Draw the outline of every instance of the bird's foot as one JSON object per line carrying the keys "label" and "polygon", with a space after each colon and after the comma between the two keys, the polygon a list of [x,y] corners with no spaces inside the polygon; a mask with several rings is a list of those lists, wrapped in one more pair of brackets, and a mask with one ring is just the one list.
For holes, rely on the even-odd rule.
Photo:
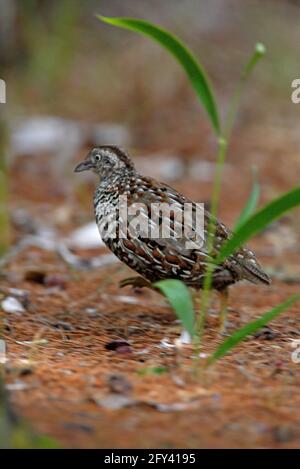
{"label": "bird's foot", "polygon": [[142,277],[138,276],[134,277],[131,277],[121,280],[119,284],[120,288],[127,287],[125,286],[130,286],[134,288],[135,289],[147,288],[154,289],[153,285],[148,281]]}

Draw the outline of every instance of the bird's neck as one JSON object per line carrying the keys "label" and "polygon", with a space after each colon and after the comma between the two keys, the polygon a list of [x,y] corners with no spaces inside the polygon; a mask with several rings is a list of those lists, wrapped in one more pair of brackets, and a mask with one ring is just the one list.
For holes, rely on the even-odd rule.
{"label": "bird's neck", "polygon": [[133,168],[128,168],[121,171],[114,171],[104,176],[100,176],[98,185],[97,186],[97,190],[105,192],[114,192],[119,189],[120,191],[129,182],[130,178],[136,174],[136,170]]}

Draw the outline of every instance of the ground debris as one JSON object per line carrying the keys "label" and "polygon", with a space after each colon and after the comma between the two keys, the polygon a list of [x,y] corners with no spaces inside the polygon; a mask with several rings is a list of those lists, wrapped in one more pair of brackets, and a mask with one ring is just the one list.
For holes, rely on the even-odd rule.
{"label": "ground debris", "polygon": [[255,338],[257,338],[265,340],[272,340],[278,337],[279,335],[279,333],[275,331],[268,326],[266,325],[257,331],[254,335]]}
{"label": "ground debris", "polygon": [[121,395],[119,394],[112,393],[105,396],[93,396],[93,400],[100,406],[107,409],[116,410],[129,407],[147,407],[158,411],[163,413],[170,412],[177,412],[195,409],[199,409],[202,404],[200,400],[194,400],[178,402],[168,403],[162,403],[151,400],[136,399],[130,396]]}
{"label": "ground debris", "polygon": [[92,399],[97,405],[107,409],[116,410],[137,405],[138,401],[132,397],[120,394],[112,393],[102,396],[104,395],[94,395],[93,394]]}
{"label": "ground debris", "polygon": [[105,348],[108,350],[117,351],[115,352],[122,353],[132,353],[130,344],[127,341],[120,339],[117,340],[114,340],[105,344]]}
{"label": "ground debris", "polygon": [[108,386],[111,392],[119,394],[127,395],[132,392],[133,387],[132,386],[132,385],[124,375],[120,374],[112,374],[108,376],[107,381]]}
{"label": "ground debris", "polygon": [[288,442],[292,439],[294,438],[294,433],[292,429],[288,426],[278,426],[273,429],[273,435],[275,440],[282,443]]}
{"label": "ground debris", "polygon": [[25,309],[19,300],[14,297],[8,296],[10,297],[6,297],[1,303],[1,309],[6,313],[10,313],[21,314],[25,312]]}
{"label": "ground debris", "polygon": [[26,390],[30,388],[30,385],[27,383],[20,380],[14,381],[16,382],[6,384],[5,388],[9,391],[22,391]]}

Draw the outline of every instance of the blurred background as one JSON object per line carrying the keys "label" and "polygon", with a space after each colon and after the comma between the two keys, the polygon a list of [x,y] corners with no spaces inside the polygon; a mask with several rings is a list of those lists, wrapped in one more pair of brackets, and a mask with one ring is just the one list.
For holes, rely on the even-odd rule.
{"label": "blurred background", "polygon": [[[300,165],[300,137],[299,126],[300,106],[291,102],[291,82],[300,76],[300,1],[294,0],[159,0],[0,0],[0,78],[6,82],[6,104],[0,104],[0,256],[1,278],[0,295],[12,294],[20,303],[5,303],[4,328],[13,358],[26,356],[21,340],[29,341],[46,322],[49,345],[46,351],[49,367],[40,372],[40,386],[45,383],[44,394],[27,393],[21,382],[11,384],[11,392],[18,392],[18,404],[46,430],[44,410],[58,413],[53,418],[54,426],[59,420],[62,409],[43,400],[48,391],[48,380],[63,367],[73,366],[70,379],[66,371],[63,381],[70,380],[70,412],[73,412],[74,373],[93,375],[103,354],[102,325],[107,323],[111,328],[107,333],[120,337],[120,330],[115,331],[107,318],[97,323],[97,309],[100,303],[108,315],[117,286],[112,270],[106,277],[104,270],[80,276],[75,269],[99,267],[113,262],[102,245],[94,222],[92,195],[96,181],[93,174],[73,174],[73,168],[86,154],[90,147],[100,144],[119,144],[128,150],[140,170],[173,186],[195,201],[208,202],[211,195],[216,156],[216,141],[206,115],[178,64],[162,49],[147,38],[103,24],[94,17],[96,13],[108,16],[132,16],[154,22],[173,32],[186,42],[207,70],[214,87],[218,103],[223,117],[243,68],[258,41],[266,45],[267,54],[255,69],[243,95],[225,166],[219,217],[231,227],[249,195],[252,185],[251,167],[256,165],[261,191],[260,205],[299,183]],[[266,267],[300,277],[299,248],[299,211],[294,211],[265,232],[262,239],[253,242]],[[75,333],[81,348],[86,354],[91,344],[100,350],[96,360],[92,354],[89,370],[78,368],[78,355],[65,340],[65,335]],[[88,291],[105,284],[112,277],[112,297],[87,301],[85,310],[80,306]],[[65,325],[58,345],[57,331],[59,326],[49,326],[50,314],[64,324],[72,323],[72,330]],[[65,444],[77,446],[76,433],[69,426]],[[255,313],[265,311],[264,298],[255,308]],[[22,314],[22,321],[13,321],[8,313]],[[56,394],[66,396],[67,383]],[[37,310],[28,308],[28,296]],[[56,375],[55,384],[62,381],[61,375]],[[12,293],[10,289],[16,287],[22,290]],[[57,362],[60,367],[50,367]],[[40,399],[39,411],[36,402]]]}

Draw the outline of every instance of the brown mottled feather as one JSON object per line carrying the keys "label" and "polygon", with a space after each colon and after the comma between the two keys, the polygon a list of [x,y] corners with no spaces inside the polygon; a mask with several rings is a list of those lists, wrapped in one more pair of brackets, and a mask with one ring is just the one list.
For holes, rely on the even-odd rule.
{"label": "brown mottled feather", "polygon": [[[196,204],[169,186],[151,178],[140,175],[135,169],[133,163],[124,151],[114,145],[106,145],[94,149],[87,157],[86,161],[93,163],[93,169],[100,177],[100,181],[96,189],[94,197],[94,203],[96,219],[99,229],[104,241],[117,257],[138,273],[151,282],[168,278],[178,278],[190,286],[201,289],[206,268],[216,257],[222,245],[233,234],[221,223],[216,220],[216,232],[213,252],[209,254],[205,243],[201,248],[186,248],[187,237],[183,234],[181,238],[172,238],[158,237],[154,239],[139,232],[129,233],[127,240],[120,237],[112,238],[106,236],[103,227],[111,224],[115,215],[118,230],[122,230],[122,221],[119,216],[118,207],[119,195],[126,195],[128,199],[128,205],[141,202],[145,205],[141,212],[147,218],[151,213],[151,204],[164,202],[168,204],[174,204],[175,209],[181,212],[185,203],[191,203],[195,209]],[[227,259],[213,271],[213,287],[221,291],[229,285],[244,279],[254,283],[260,283],[270,284],[270,279],[258,262],[254,253],[244,246]],[[204,229],[206,234],[212,214],[205,210],[204,215]],[[191,232],[196,240],[200,233]],[[176,224],[173,215],[171,219],[171,226]],[[158,217],[157,224],[162,223],[162,219]],[[96,155],[100,155],[98,162]]]}

